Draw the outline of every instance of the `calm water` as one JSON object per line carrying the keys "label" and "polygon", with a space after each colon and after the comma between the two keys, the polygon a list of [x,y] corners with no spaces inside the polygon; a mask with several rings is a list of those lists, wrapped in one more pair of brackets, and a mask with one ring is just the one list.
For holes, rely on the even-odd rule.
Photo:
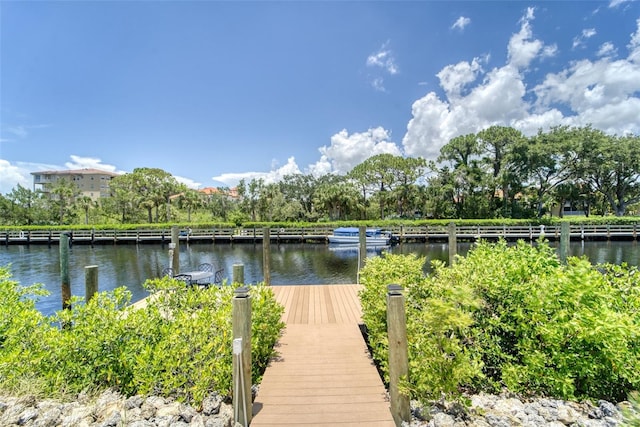
{"label": "calm water", "polygon": [[[123,245],[75,245],[70,249],[69,262],[70,281],[73,295],[84,296],[84,266],[98,265],[99,287],[101,291],[125,285],[133,294],[133,302],[148,295],[142,285],[146,279],[159,276],[161,270],[169,264],[168,247],[157,244]],[[278,285],[303,284],[330,284],[355,283],[357,275],[358,253],[356,248],[338,249],[322,244],[273,244],[271,260],[271,283]],[[29,246],[12,245],[0,247],[0,266],[11,265],[12,278],[24,285],[42,283],[52,294],[38,301],[37,308],[47,315],[61,308],[59,253],[59,246],[33,245]],[[203,243],[187,245],[183,243],[180,247],[180,269],[185,272],[203,262],[210,262],[217,268],[224,268],[226,277],[231,277],[234,264],[244,264],[245,283],[262,282],[262,244],[207,244]],[[636,242],[572,242],[570,250],[573,256],[586,256],[594,263],[626,263],[640,266],[640,245]],[[446,243],[412,243],[392,247],[389,252],[406,254],[415,253],[427,257],[426,269],[432,259],[448,260],[448,248]],[[470,247],[470,243],[459,243],[457,252],[463,256]],[[382,250],[372,250],[367,253],[368,257],[379,255]]]}

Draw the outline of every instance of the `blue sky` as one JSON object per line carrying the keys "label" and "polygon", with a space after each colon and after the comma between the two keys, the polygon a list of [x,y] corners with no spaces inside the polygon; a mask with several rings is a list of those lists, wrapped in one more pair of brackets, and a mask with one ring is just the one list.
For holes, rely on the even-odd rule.
{"label": "blue sky", "polygon": [[373,154],[386,153],[435,159],[441,146],[457,135],[472,133],[495,124],[514,127],[530,135],[554,125],[591,125],[612,134],[640,133],[640,2],[634,1],[321,1],[238,2],[196,1],[0,1],[0,193],[7,193],[17,184],[32,188],[31,171],[90,167],[125,173],[137,167],[160,167],[192,187],[233,186],[240,180],[262,177],[269,183],[288,173],[344,173]]}

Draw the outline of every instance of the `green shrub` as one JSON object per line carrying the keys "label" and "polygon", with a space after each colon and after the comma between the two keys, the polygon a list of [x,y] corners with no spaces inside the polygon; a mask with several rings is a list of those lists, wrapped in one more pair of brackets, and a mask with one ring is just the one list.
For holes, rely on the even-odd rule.
{"label": "green shrub", "polygon": [[607,265],[594,267],[586,259],[570,258],[568,266],[560,264],[554,250],[545,243],[531,245],[521,242],[511,246],[503,241],[495,244],[480,242],[464,258],[459,257],[451,268],[437,261],[429,278],[418,276],[421,266],[416,257],[387,256],[368,263],[362,273],[362,283],[366,286],[361,294],[363,313],[376,359],[386,376],[385,284],[397,282],[396,272],[405,271],[401,276],[411,279],[404,282],[407,305],[407,328],[409,339],[410,375],[408,386],[416,398],[427,400],[440,397],[442,393],[453,396],[465,390],[495,392],[505,388],[518,393],[545,395],[568,399],[592,398],[620,401],[631,391],[640,387],[640,273],[636,267]]}
{"label": "green shrub", "polygon": [[[7,269],[0,269],[0,387],[6,391],[28,390],[35,394],[63,397],[67,394],[112,388],[126,395],[156,393],[197,404],[210,392],[230,395],[232,384],[232,340],[231,313],[233,290],[231,286],[198,289],[166,277],[148,281],[147,286],[157,291],[144,309],[130,309],[130,293],[124,288],[98,293],[87,304],[74,298],[71,310],[60,311],[50,318],[43,317],[35,308],[29,293],[40,288],[22,288],[10,280]],[[251,287],[252,309],[252,336],[253,380],[258,381],[264,371],[283,326],[280,319],[283,309],[275,300],[272,290],[264,285]]]}

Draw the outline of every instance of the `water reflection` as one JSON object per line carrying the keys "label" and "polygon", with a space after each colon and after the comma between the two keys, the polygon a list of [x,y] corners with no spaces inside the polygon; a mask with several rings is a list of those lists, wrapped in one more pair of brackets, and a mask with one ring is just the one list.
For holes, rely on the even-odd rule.
{"label": "water reflection", "polygon": [[[142,284],[149,278],[158,277],[163,268],[169,265],[168,247],[157,244],[125,245],[74,245],[70,250],[69,267],[72,295],[84,295],[84,267],[96,264],[99,268],[98,276],[100,290],[110,290],[119,286],[125,286],[132,292],[134,302],[148,295]],[[338,248],[322,244],[273,244],[271,248],[271,283],[278,285],[355,283],[357,279],[358,253],[357,247]],[[37,302],[37,306],[44,314],[50,314],[61,307],[59,252],[58,246],[34,245],[29,246],[11,245],[0,247],[0,266],[11,264],[11,272],[15,280],[24,285],[42,282],[52,295]],[[234,264],[244,264],[245,282],[250,283],[262,282],[263,278],[263,256],[261,244],[198,244],[180,244],[179,262],[182,270],[191,269],[203,262],[210,262],[216,269],[224,268],[227,278],[232,274]],[[628,263],[632,265],[640,265],[640,249],[637,242],[572,242],[570,248],[572,256],[585,256],[594,263]],[[429,271],[432,260],[448,261],[448,245],[444,243],[407,243],[390,247],[373,248],[367,251],[367,257],[378,256],[382,253],[409,254],[414,253],[425,257],[425,272]],[[457,253],[464,256],[471,247],[472,243],[458,243]]]}

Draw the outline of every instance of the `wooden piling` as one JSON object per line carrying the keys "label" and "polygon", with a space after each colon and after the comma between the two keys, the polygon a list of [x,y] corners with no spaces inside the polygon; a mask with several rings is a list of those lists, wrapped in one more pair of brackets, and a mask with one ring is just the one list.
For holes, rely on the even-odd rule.
{"label": "wooden piling", "polygon": [[364,268],[366,261],[367,250],[366,249],[366,226],[359,226],[359,248],[358,267],[358,271]]}
{"label": "wooden piling", "polygon": [[271,284],[270,277],[270,258],[271,260],[270,251],[270,230],[267,226],[263,230],[263,270],[264,282],[267,287]]}
{"label": "wooden piling", "polygon": [[406,324],[405,301],[401,285],[388,285],[387,302],[387,323],[389,347],[389,389],[391,412],[395,422],[396,426],[400,427],[403,421],[410,422],[411,418],[409,396],[401,392],[399,385],[401,380],[408,380],[409,371],[408,360],[408,349]]}
{"label": "wooden piling", "polygon": [[234,264],[233,267],[232,283],[237,284],[243,285],[244,283],[244,265],[242,264]]}
{"label": "wooden piling", "polygon": [[250,424],[252,415],[252,400],[251,387],[252,383],[251,372],[251,319],[252,315],[251,308],[251,300],[248,287],[243,286],[236,289],[232,303],[232,316],[234,345],[233,354],[233,402],[235,422],[240,424],[246,427]]}
{"label": "wooden piling", "polygon": [[173,274],[176,275],[180,273],[179,258],[179,230],[178,226],[171,226],[171,242],[173,246],[172,260],[172,264]]}
{"label": "wooden piling", "polygon": [[62,309],[71,309],[71,291],[69,269],[69,232],[64,232],[60,234],[59,246],[60,262],[61,286]]}
{"label": "wooden piling", "polygon": [[561,225],[560,243],[559,252],[559,258],[562,263],[566,263],[569,255],[570,237],[570,222],[562,222]]}
{"label": "wooden piling", "polygon": [[98,265],[91,265],[89,266],[85,266],[85,301],[89,302],[98,291]]}
{"label": "wooden piling", "polygon": [[450,267],[455,261],[455,257],[457,253],[457,245],[456,226],[454,222],[450,222],[448,226],[448,239],[449,261]]}

